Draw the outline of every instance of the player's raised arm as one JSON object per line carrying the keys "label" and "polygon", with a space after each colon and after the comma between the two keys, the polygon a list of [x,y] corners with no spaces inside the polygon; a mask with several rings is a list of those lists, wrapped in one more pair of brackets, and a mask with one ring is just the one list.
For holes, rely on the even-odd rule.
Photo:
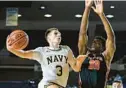
{"label": "player's raised arm", "polygon": [[39,56],[39,53],[31,50],[26,51],[22,50],[28,45],[29,40],[28,36],[24,31],[20,30],[16,30],[14,31],[9,35],[8,36],[6,40],[6,46],[7,50],[16,55],[17,56],[21,57],[22,58],[32,59],[33,58]]}
{"label": "player's raised arm", "polygon": [[111,62],[112,59],[114,55],[116,48],[115,39],[115,35],[112,27],[110,23],[106,17],[104,13],[103,4],[103,0],[94,0],[94,1],[96,8],[93,7],[94,12],[96,12],[101,19],[102,23],[103,23],[104,27],[105,30],[107,35],[106,46],[106,50],[104,52],[105,57],[107,61]]}
{"label": "player's raised arm", "polygon": [[86,54],[87,50],[87,46],[88,38],[87,34],[88,24],[88,20],[90,11],[92,4],[93,1],[91,0],[85,0],[85,10],[84,10],[81,22],[80,30],[79,35],[78,44],[79,54],[82,54],[80,55],[85,54]]}
{"label": "player's raised arm", "polygon": [[73,57],[73,53],[71,49],[70,48],[68,55],[68,62],[73,70],[76,72],[79,72],[81,70],[81,66],[83,62],[87,56],[85,55],[80,55],[76,58]]}

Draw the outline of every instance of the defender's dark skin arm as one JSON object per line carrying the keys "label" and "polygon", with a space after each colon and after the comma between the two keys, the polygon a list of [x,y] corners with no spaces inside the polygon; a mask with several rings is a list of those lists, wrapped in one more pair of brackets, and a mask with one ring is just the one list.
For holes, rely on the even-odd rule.
{"label": "defender's dark skin arm", "polygon": [[85,54],[86,54],[87,48],[88,36],[87,35],[88,21],[90,11],[92,4],[92,0],[85,0],[85,10],[84,10],[82,18],[81,23],[79,34],[78,45],[79,53],[80,55]]}

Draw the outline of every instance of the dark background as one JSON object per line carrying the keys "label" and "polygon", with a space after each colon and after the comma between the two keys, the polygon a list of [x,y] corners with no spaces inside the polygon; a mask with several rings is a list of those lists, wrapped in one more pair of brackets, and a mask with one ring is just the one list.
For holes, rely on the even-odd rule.
{"label": "dark background", "polygon": [[[75,55],[76,57],[78,54],[78,49],[77,45],[78,41],[78,36],[81,19],[82,18],[75,18],[74,15],[77,14],[82,14],[84,10],[84,1],[7,1],[0,1],[0,81],[12,81],[22,80],[20,81],[35,80],[37,83],[42,77],[41,72],[39,66],[40,66],[38,62],[30,60],[22,59],[21,59],[7,51],[5,46],[6,40],[7,35],[12,31],[16,29],[20,29],[25,31],[29,36],[30,42],[29,40],[29,45],[27,46],[25,50],[32,49],[33,49],[39,46],[43,46],[48,45],[44,37],[44,34],[47,28],[54,27],[58,28],[61,31],[62,35],[62,42],[61,44],[70,46],[70,47]],[[124,78],[124,83],[125,81],[126,68],[125,64],[126,62],[125,57],[126,51],[125,53],[126,47],[126,19],[125,15],[126,13],[125,9],[126,1],[105,1],[104,4],[104,11],[106,15],[109,14],[113,14],[114,18],[108,19],[110,22],[112,26],[115,33],[116,39],[116,52],[114,57],[112,61],[112,65],[109,77],[113,77],[114,76],[118,73],[119,74]],[[90,46],[91,42],[95,35],[101,35],[105,37],[106,39],[106,35],[104,31],[104,28],[98,16],[91,10],[91,11],[89,19],[89,27],[88,31],[89,39],[89,44]],[[6,17],[6,8],[8,7],[17,7],[19,10],[19,14],[22,14],[22,17],[18,18],[18,26],[7,26],[5,25]],[[78,73],[76,73],[72,71],[71,73],[70,71],[70,75],[68,83],[70,85],[78,85],[76,80],[78,80]],[[46,18],[45,19],[44,14],[48,13],[52,14],[52,18]],[[44,10],[40,9],[41,4],[42,5],[46,6]],[[112,5],[116,7],[112,9],[110,7]],[[37,66],[37,69],[35,69],[35,66]]]}

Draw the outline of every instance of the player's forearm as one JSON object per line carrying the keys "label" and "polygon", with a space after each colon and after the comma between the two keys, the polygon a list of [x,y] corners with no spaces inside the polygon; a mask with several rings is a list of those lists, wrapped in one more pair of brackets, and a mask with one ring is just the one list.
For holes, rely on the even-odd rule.
{"label": "player's forearm", "polygon": [[82,19],[81,22],[80,30],[79,34],[86,34],[87,33],[88,21],[90,11],[90,7],[86,7],[83,13]]}
{"label": "player's forearm", "polygon": [[84,12],[83,15],[81,22],[80,31],[79,33],[78,46],[80,56],[81,54],[85,54],[86,50],[86,47],[88,39],[87,33],[88,23],[88,19],[90,11],[90,7],[86,7]]}
{"label": "player's forearm", "polygon": [[74,71],[79,72],[81,69],[82,64],[86,57],[83,55],[79,55],[76,60],[75,64],[73,66]]}
{"label": "player's forearm", "polygon": [[115,35],[111,26],[111,25],[106,17],[104,13],[103,13],[99,14],[99,15],[103,23],[107,36],[107,38],[112,39],[110,40],[114,41]]}
{"label": "player's forearm", "polygon": [[24,55],[24,51],[22,50],[23,51],[19,50],[21,51],[13,49],[12,48],[7,50],[9,51],[17,56],[22,57],[20,58],[25,58]]}
{"label": "player's forearm", "polygon": [[77,61],[76,64],[72,66],[72,68],[75,72],[79,72],[81,68],[81,66]]}
{"label": "player's forearm", "polygon": [[79,73],[80,70],[81,72],[81,68],[83,61],[78,59],[76,65],[76,67]]}
{"label": "player's forearm", "polygon": [[81,67],[81,66],[80,62],[76,59],[74,59],[74,61],[70,63],[71,68],[76,72],[79,72]]}

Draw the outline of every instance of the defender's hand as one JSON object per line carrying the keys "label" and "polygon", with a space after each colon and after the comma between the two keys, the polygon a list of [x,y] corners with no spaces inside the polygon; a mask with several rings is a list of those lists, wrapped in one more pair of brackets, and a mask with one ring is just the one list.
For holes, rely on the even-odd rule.
{"label": "defender's hand", "polygon": [[93,3],[93,0],[85,0],[85,7],[91,7]]}
{"label": "defender's hand", "polygon": [[92,9],[94,10],[94,13],[95,11],[98,15],[103,13],[103,0],[94,0],[95,6],[94,8],[92,5]]}

